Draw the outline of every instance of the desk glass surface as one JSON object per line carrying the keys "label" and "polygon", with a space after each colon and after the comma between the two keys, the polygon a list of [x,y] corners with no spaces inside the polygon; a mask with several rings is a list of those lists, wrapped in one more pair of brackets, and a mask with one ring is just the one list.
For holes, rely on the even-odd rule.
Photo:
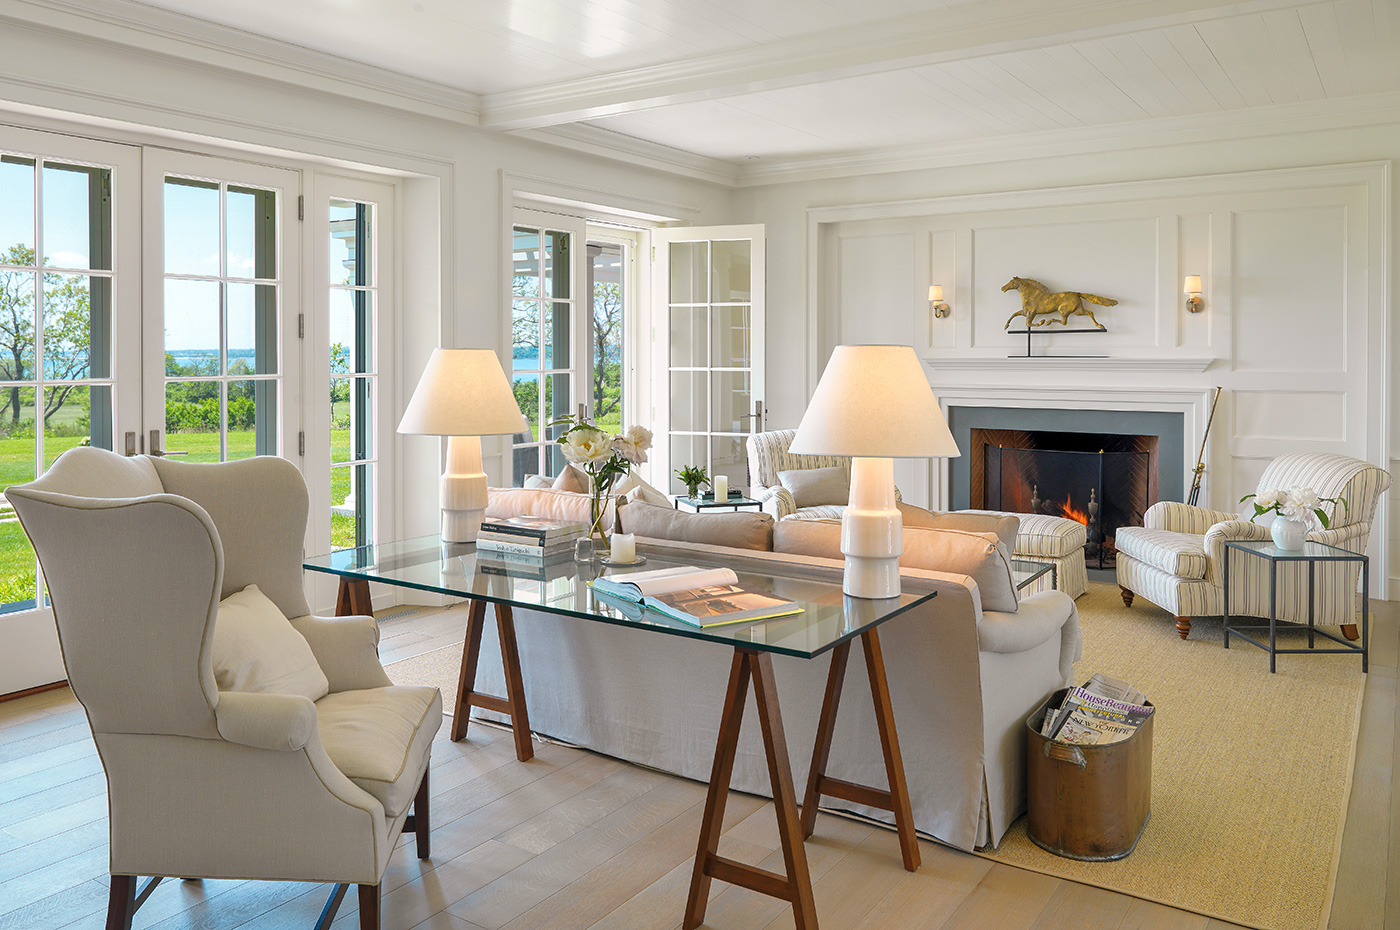
{"label": "desk glass surface", "polygon": [[[639,545],[638,550],[648,561],[635,567],[609,567],[596,563],[577,563],[567,556],[534,563],[501,558],[470,543],[442,543],[437,535],[344,550],[307,559],[303,565],[308,570],[448,595],[481,599],[490,602],[661,632],[755,650],[812,658],[936,596],[934,591],[906,592],[892,599],[865,599],[844,596],[839,581],[815,570],[810,573],[791,563],[758,567],[751,561],[739,559],[742,568],[704,553],[684,553],[676,548],[657,551]],[[597,576],[623,577],[628,573],[689,565],[701,568],[733,567],[741,584],[796,602],[803,612],[769,620],[696,628],[639,605],[596,592],[587,584]]]}

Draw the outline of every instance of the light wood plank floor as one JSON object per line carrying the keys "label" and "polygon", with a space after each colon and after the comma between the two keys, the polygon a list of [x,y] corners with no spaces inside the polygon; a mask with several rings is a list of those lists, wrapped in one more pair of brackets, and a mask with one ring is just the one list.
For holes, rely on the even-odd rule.
{"label": "light wood plank floor", "polygon": [[[444,726],[433,752],[433,858],[420,863],[409,839],[399,845],[384,883],[385,930],[666,930],[680,926],[705,786],[571,748],[541,743],[532,763],[518,763],[506,731],[473,725],[465,742],[450,743]],[[904,873],[894,832],[823,813],[808,848],[821,926],[826,930],[892,928],[1038,930],[1073,927],[1088,930],[1225,930],[1235,926],[1137,899],[1012,868],[924,841],[922,870]],[[81,709],[66,688],[0,704],[0,929],[102,928],[107,891],[105,784]],[[1396,678],[1400,644],[1399,604],[1377,604],[1370,678],[1367,685],[1356,772],[1330,926],[1335,930],[1371,930],[1400,926],[1400,791],[1392,775],[1400,762]],[[178,930],[310,928],[323,902],[327,886],[269,882],[165,882],[139,911],[134,926]],[[770,803],[735,793],[729,804],[721,853],[778,869],[782,862]],[[387,663],[461,640],[462,615],[427,611],[383,620],[382,656]],[[705,926],[730,930],[778,930],[793,925],[789,909],[772,899],[715,881]],[[352,894],[334,927],[349,930],[358,925]]]}

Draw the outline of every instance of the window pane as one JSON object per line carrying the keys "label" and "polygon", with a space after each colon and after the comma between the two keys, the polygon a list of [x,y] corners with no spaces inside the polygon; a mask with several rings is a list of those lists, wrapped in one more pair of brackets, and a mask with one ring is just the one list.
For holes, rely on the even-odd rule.
{"label": "window pane", "polygon": [[220,375],[220,284],[216,282],[167,279],[165,283],[165,340],[167,376]]}
{"label": "window pane", "polygon": [[730,436],[711,436],[710,441],[711,466],[710,471],[711,477],[722,474],[728,476],[731,489],[743,487],[747,482],[747,457],[743,438]]}
{"label": "window pane", "polygon": [[714,368],[751,368],[750,308],[746,305],[712,308]]}
{"label": "window pane", "polygon": [[[44,274],[44,376],[51,380],[72,380],[92,377],[89,361],[94,325],[90,278],[84,275]],[[106,331],[105,320],[102,329]]]}
{"label": "window pane", "polygon": [[165,270],[166,274],[218,275],[220,270],[219,188],[217,183],[172,177],[166,179],[164,208]]}
{"label": "window pane", "polygon": [[670,303],[703,303],[708,301],[707,242],[678,242],[670,244]]}
{"label": "window pane", "polygon": [[515,297],[541,297],[540,284],[540,247],[538,230],[524,228],[515,228],[513,236],[513,271],[512,292]]}
{"label": "window pane", "polygon": [[675,475],[675,469],[682,469],[695,465],[700,465],[709,468],[707,442],[706,436],[672,435],[670,439],[671,464],[673,469],[670,479],[670,494],[685,494],[685,487]]}
{"label": "window pane", "polygon": [[[110,405],[111,389],[104,387],[93,388],[76,385],[55,385],[44,389],[45,430],[44,449],[44,465],[45,471],[63,452],[80,445],[89,445],[110,449]],[[93,416],[93,404],[98,404],[97,417]]]}
{"label": "window pane", "polygon": [[231,283],[226,285],[226,335],[228,374],[235,376],[249,374],[275,374],[277,370],[277,285]]}
{"label": "window pane", "polygon": [[11,155],[0,155],[0,263],[33,265],[35,246],[35,160]]}
{"label": "window pane", "polygon": [[714,390],[714,405],[711,429],[718,432],[740,432],[749,430],[750,419],[742,419],[752,408],[749,372],[717,371],[712,374]]}
{"label": "window pane", "polygon": [[111,270],[109,240],[101,220],[93,227],[93,206],[99,204],[103,195],[103,179],[109,175],[108,169],[45,163],[43,170],[43,247],[47,264],[63,268]]}
{"label": "window pane", "polygon": [[543,279],[544,296],[566,299],[572,296],[570,276],[571,267],[570,252],[570,235],[564,232],[546,231],[544,236],[545,248]]}
{"label": "window pane", "polygon": [[351,548],[372,542],[372,520],[373,508],[367,503],[373,500],[373,465],[352,465],[333,468],[331,472],[331,539],[333,549]]}
{"label": "window pane", "polygon": [[331,344],[331,372],[369,373],[375,371],[374,344],[374,292],[333,288],[330,293],[330,309],[329,332]]}
{"label": "window pane", "polygon": [[[0,490],[37,478],[36,459],[36,442],[34,432],[34,390],[25,388],[0,388],[0,399],[7,404],[0,412]],[[0,512],[0,606],[0,612],[32,607],[36,594],[36,566],[35,555],[10,505],[6,502]]]}
{"label": "window pane", "polygon": [[273,380],[250,379],[246,380],[232,380],[227,383],[227,460],[244,459],[255,455],[276,453],[275,427],[277,381]]}
{"label": "window pane", "polygon": [[226,193],[225,220],[226,276],[234,278],[260,278],[269,279],[277,277],[275,240],[276,220],[276,192],[264,189],[229,186]]}
{"label": "window pane", "polygon": [[566,368],[570,367],[571,353],[571,319],[572,304],[563,302],[546,303],[546,318],[544,322],[544,340],[542,365],[544,369]]}
{"label": "window pane", "polygon": [[359,204],[350,201],[332,200],[330,204],[330,281],[332,285],[357,286],[373,285],[373,229],[372,218],[373,204]]}
{"label": "window pane", "polygon": [[30,272],[0,271],[0,381],[20,381],[33,380],[37,377],[35,343],[35,315],[37,311],[37,274]]}
{"label": "window pane", "polygon": [[575,412],[572,401],[574,394],[572,387],[572,375],[568,373],[557,373],[544,376],[545,395],[543,412],[546,438],[553,440],[561,437],[566,427],[562,424],[551,425],[561,418],[568,416]]}
{"label": "window pane", "polygon": [[730,240],[711,242],[712,270],[711,302],[747,302],[751,301],[751,263],[750,256],[752,245],[751,240]]}
{"label": "window pane", "polygon": [[540,379],[538,375],[526,374],[516,374],[513,381],[513,392],[518,405],[527,422],[528,434],[527,442],[537,442],[545,437],[540,400]]}
{"label": "window pane", "polygon": [[682,431],[708,431],[708,411],[707,386],[708,376],[707,372],[672,371],[671,376],[671,394],[670,399],[671,429]]}
{"label": "window pane", "polygon": [[670,366],[675,367],[706,367],[709,363],[708,339],[706,330],[708,313],[705,307],[671,307],[670,312]]}
{"label": "window pane", "polygon": [[540,302],[532,300],[517,299],[512,301],[512,367],[514,371],[531,371],[540,369]]}
{"label": "window pane", "polygon": [[183,460],[193,462],[221,462],[220,426],[222,418],[221,414],[220,381],[171,381],[166,383],[165,404],[165,450],[189,453]]}
{"label": "window pane", "polygon": [[540,474],[539,461],[539,455],[540,445],[522,445],[513,449],[513,487],[523,487],[526,475]]}
{"label": "window pane", "polygon": [[590,245],[593,297],[590,357],[592,368],[591,388],[595,424],[610,432],[620,432],[624,386],[623,368],[625,328],[621,245]]}

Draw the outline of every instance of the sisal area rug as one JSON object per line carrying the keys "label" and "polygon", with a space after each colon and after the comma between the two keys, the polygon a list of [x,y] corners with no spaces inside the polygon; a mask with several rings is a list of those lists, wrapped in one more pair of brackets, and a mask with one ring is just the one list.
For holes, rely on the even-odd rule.
{"label": "sisal area rug", "polygon": [[[1326,926],[1352,773],[1364,681],[1358,656],[1279,656],[1277,674],[1269,674],[1267,653],[1237,639],[1225,651],[1220,618],[1196,620],[1189,641],[1178,639],[1171,615],[1138,597],[1130,610],[1123,607],[1116,585],[1093,583],[1076,602],[1084,635],[1084,655],[1075,672],[1081,683],[1097,670],[1135,683],[1155,705],[1151,817],[1134,852],[1116,862],[1081,862],[1047,853],[1027,839],[1024,816],[1015,823],[997,849],[981,852],[995,861],[1109,889],[1263,930],[1313,930]],[[1290,634],[1289,646],[1307,646],[1303,634]]]}
{"label": "sisal area rug", "polygon": [[[1123,861],[1092,863],[1057,857],[1036,847],[1025,835],[1025,817],[1016,822],[997,849],[979,853],[999,862],[1143,898],[1261,930],[1314,930],[1326,924],[1351,778],[1364,679],[1358,658],[1347,656],[1280,656],[1278,673],[1269,675],[1266,653],[1239,641],[1225,651],[1219,618],[1195,621],[1190,641],[1179,640],[1170,615],[1139,597],[1131,610],[1123,608],[1116,585],[1094,583],[1076,602],[1086,645],[1075,676],[1082,683],[1096,670],[1134,682],[1156,705],[1151,818],[1135,851]],[[454,645],[388,665],[388,675],[398,684],[431,684],[455,694],[462,646]]]}

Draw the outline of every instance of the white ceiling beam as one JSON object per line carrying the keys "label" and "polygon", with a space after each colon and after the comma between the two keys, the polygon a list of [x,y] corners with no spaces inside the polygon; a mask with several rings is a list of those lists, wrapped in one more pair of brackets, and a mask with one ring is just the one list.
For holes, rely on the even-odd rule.
{"label": "white ceiling beam", "polygon": [[997,0],[796,38],[726,52],[532,88],[486,95],[481,98],[481,126],[499,130],[539,128],[635,111],[1034,48],[1041,48],[1146,29],[1327,2],[1331,0],[1086,0],[1049,4],[1042,0]]}

